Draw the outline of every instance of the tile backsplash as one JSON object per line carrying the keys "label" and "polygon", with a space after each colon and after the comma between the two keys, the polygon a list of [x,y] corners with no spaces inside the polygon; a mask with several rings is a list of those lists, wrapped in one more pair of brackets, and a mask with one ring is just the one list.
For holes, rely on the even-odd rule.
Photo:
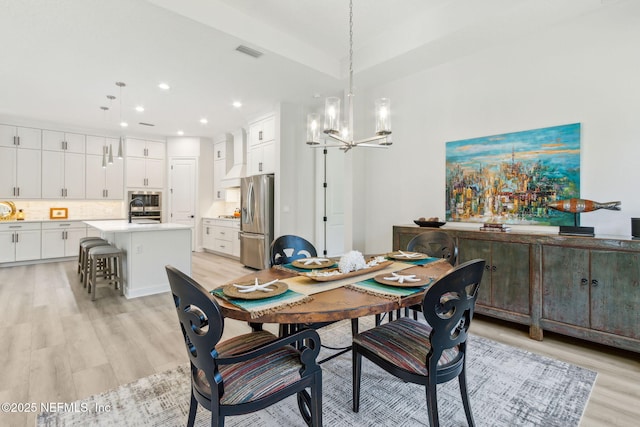
{"label": "tile backsplash", "polygon": [[16,206],[17,210],[22,209],[25,214],[25,220],[46,220],[50,219],[50,208],[68,208],[68,219],[72,220],[97,219],[113,219],[126,217],[126,210],[123,201],[85,201],[53,200],[19,200],[11,200]]}

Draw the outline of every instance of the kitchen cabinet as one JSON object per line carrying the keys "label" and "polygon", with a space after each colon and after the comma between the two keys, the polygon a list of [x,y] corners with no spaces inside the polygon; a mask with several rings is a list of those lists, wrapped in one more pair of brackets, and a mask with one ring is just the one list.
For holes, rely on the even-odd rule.
{"label": "kitchen cabinet", "polygon": [[496,242],[464,238],[458,239],[459,264],[477,258],[485,259],[486,263],[477,301],[477,305],[502,310],[513,313],[528,315],[530,311],[530,298],[529,291],[530,285],[529,272],[530,268],[529,261],[529,244]]}
{"label": "kitchen cabinet", "polygon": [[85,199],[85,154],[62,151],[54,151],[42,150],[42,198],[46,198]]}
{"label": "kitchen cabinet", "polygon": [[606,333],[640,339],[640,279],[640,253],[573,248],[545,245],[542,249],[542,295],[543,301],[542,322],[550,321],[546,326],[562,331],[570,325],[601,331]]}
{"label": "kitchen cabinet", "polygon": [[5,199],[41,199],[41,151],[38,149],[26,149],[14,147],[8,147],[0,146],[0,198]]}
{"label": "kitchen cabinet", "polygon": [[41,251],[41,255],[42,259],[69,257],[78,257],[79,242],[80,238],[85,237],[87,232],[86,225],[82,222],[77,221],[63,222],[42,222]]}
{"label": "kitchen cabinet", "polygon": [[39,129],[0,124],[0,146],[28,149],[40,150],[42,147],[42,131]]}
{"label": "kitchen cabinet", "polygon": [[105,168],[102,167],[102,156],[88,155],[86,157],[86,199],[124,200],[124,163],[122,159],[114,159],[114,163],[109,165]]}
{"label": "kitchen cabinet", "polygon": [[163,142],[127,138],[126,143],[127,158],[126,161],[126,179],[127,187],[140,188],[149,188],[162,189],[164,185],[164,170],[165,146]]}
{"label": "kitchen cabinet", "polygon": [[139,157],[159,159],[165,159],[165,144],[162,142],[149,140],[145,140],[133,138],[126,138],[126,153],[127,157]]}
{"label": "kitchen cabinet", "polygon": [[225,134],[224,137],[218,138],[214,141],[214,148],[213,179],[214,201],[225,201],[226,197],[226,189],[223,187],[222,182],[232,163],[230,154],[232,153],[233,147],[233,142],[229,134]]}
{"label": "kitchen cabinet", "polygon": [[42,149],[49,151],[57,151],[73,153],[78,153],[85,154],[85,149],[86,139],[85,135],[80,134],[63,132],[59,131],[43,130],[42,133]]}
{"label": "kitchen cabinet", "polygon": [[253,175],[266,174],[275,172],[275,116],[271,115],[257,121],[249,124],[249,145],[247,155],[247,175]]}
{"label": "kitchen cabinet", "polygon": [[35,260],[40,259],[41,250],[40,252],[41,244],[40,240],[41,234],[41,225],[39,222],[33,223],[25,223],[10,222],[6,223],[0,223],[0,263],[11,262]]}
{"label": "kitchen cabinet", "polygon": [[202,241],[203,249],[239,259],[240,255],[240,220],[206,218],[203,220]]}

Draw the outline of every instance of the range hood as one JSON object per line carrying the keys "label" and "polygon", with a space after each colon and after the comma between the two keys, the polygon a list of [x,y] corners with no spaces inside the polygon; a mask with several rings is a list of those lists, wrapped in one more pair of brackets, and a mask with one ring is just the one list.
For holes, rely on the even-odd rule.
{"label": "range hood", "polygon": [[[245,158],[246,148],[246,131],[242,128],[232,133],[233,137],[233,165],[224,177],[222,181],[222,186],[225,188],[240,187],[241,178],[246,177],[246,162]],[[226,155],[228,156],[232,153],[228,153]]]}

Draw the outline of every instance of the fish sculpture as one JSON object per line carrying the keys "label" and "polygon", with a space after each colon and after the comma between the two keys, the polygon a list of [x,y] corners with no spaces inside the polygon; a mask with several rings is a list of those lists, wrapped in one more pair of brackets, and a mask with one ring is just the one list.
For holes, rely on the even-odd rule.
{"label": "fish sculpture", "polygon": [[571,198],[573,199],[559,200],[546,203],[546,206],[553,209],[564,212],[576,213],[589,212],[601,209],[604,209],[620,211],[621,201],[601,203],[590,200]]}

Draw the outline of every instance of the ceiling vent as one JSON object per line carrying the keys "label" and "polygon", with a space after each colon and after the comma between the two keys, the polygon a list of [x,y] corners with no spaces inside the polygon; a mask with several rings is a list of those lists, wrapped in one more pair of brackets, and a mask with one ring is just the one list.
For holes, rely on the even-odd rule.
{"label": "ceiling vent", "polygon": [[248,47],[243,45],[239,45],[235,50],[255,58],[259,58],[263,53],[257,50]]}
{"label": "ceiling vent", "polygon": [[154,127],[152,126],[156,126],[154,124],[142,122],[139,122],[140,125]]}

